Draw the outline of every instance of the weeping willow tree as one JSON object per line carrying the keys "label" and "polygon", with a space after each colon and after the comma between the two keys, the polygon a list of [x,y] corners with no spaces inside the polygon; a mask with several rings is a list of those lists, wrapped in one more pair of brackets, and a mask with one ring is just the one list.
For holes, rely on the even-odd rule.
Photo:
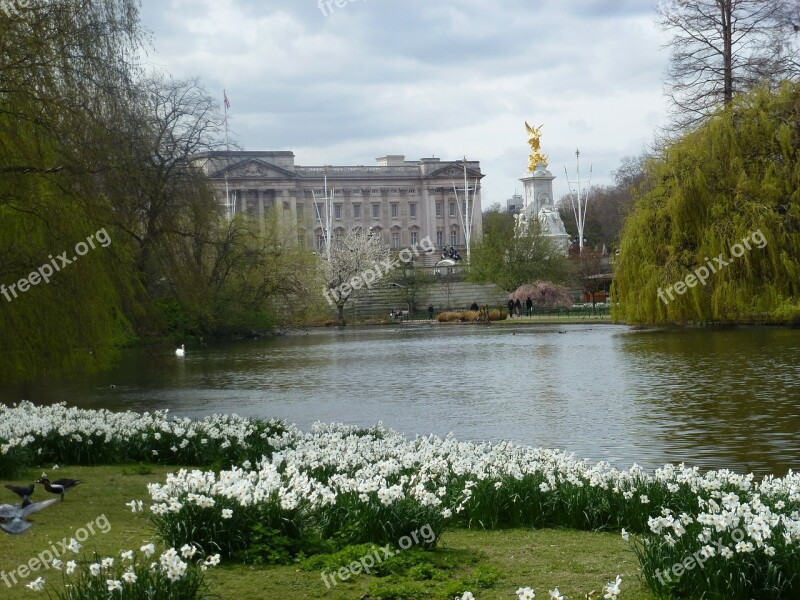
{"label": "weeping willow tree", "polygon": [[[106,157],[111,151],[110,138],[119,114],[130,98],[135,69],[129,58],[139,46],[138,5],[137,0],[55,0],[44,3],[18,3],[0,15],[0,52],[4,56],[0,70],[0,283],[5,291],[0,297],[0,380],[7,382],[95,370],[111,363],[122,338],[129,334],[136,284],[131,261],[120,231],[110,225],[113,209],[102,190],[104,178],[110,177]],[[103,229],[102,239],[110,242],[97,243],[96,234]],[[95,248],[83,248],[89,238]],[[54,272],[44,280],[50,264]]]}
{"label": "weeping willow tree", "polygon": [[738,98],[701,127],[666,148],[660,158],[649,160],[634,211],[625,222],[612,292],[617,302],[615,318],[636,324],[689,323],[777,322],[800,319],[800,84],[786,83],[776,92],[760,89]]}

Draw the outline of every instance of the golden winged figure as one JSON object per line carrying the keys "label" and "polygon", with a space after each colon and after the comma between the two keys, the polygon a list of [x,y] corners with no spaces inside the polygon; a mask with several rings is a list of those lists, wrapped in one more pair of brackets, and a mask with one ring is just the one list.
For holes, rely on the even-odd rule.
{"label": "golden winged figure", "polygon": [[541,153],[541,146],[540,141],[542,125],[538,127],[531,127],[526,120],[525,125],[529,137],[528,142],[531,148],[531,154],[529,158],[528,171],[530,172],[534,172],[538,164],[542,163],[547,167],[548,161],[547,156]]}

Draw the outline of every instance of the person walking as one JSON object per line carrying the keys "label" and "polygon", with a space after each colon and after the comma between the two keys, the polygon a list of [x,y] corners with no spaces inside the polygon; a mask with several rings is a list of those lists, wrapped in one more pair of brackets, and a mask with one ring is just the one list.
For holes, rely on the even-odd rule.
{"label": "person walking", "polygon": [[519,317],[521,316],[521,302],[518,297],[515,303],[515,308],[516,316]]}
{"label": "person walking", "polygon": [[509,318],[513,318],[514,314],[514,301],[511,299],[509,299],[507,304],[509,313]]}
{"label": "person walking", "polygon": [[429,320],[433,320],[434,312],[434,307],[431,303],[428,308],[429,318]]}
{"label": "person walking", "polygon": [[527,316],[530,317],[532,316],[532,308],[533,304],[532,300],[530,296],[528,296],[525,303],[527,311]]}

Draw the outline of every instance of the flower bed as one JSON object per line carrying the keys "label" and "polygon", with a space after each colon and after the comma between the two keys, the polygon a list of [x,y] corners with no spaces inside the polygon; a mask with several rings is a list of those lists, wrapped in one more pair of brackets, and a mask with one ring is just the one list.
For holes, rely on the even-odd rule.
{"label": "flower bed", "polygon": [[56,463],[95,465],[137,461],[170,464],[209,466],[216,464],[227,465],[271,454],[275,447],[281,447],[281,436],[287,430],[281,422],[253,420],[236,416],[216,415],[197,421],[169,417],[168,411],[157,411],[152,413],[118,412],[69,408],[64,404],[41,407],[27,401],[11,407],[0,404],[0,477],[9,478],[27,467]]}
{"label": "flower bed", "polygon": [[605,463],[591,464],[560,451],[504,444],[461,443],[452,438],[418,437],[412,440],[382,426],[367,430],[341,425],[318,425],[306,433],[280,423],[217,416],[198,421],[167,418],[167,414],[71,410],[62,405],[40,408],[24,403],[18,407],[0,407],[0,466],[6,473],[20,467],[51,462],[91,464],[136,460],[218,466],[226,470],[181,470],[161,484],[150,484],[152,521],[168,546],[193,545],[205,551],[255,562],[284,562],[295,556],[363,543],[394,544],[425,527],[435,535],[421,545],[431,548],[446,527],[566,527],[589,530],[617,530],[630,539],[648,584],[660,597],[753,598],[796,598],[800,593],[800,476],[792,473],[783,478],[768,477],[757,483],[754,476],[669,465],[650,473],[638,467],[620,471]]}

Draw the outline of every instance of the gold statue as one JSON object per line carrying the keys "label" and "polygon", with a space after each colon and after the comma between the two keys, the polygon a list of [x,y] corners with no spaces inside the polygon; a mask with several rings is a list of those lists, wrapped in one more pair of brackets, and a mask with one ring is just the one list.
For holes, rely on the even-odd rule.
{"label": "gold statue", "polygon": [[529,158],[528,171],[530,172],[534,172],[538,164],[542,163],[546,167],[548,163],[548,159],[547,156],[541,153],[540,139],[541,135],[540,131],[543,125],[533,128],[526,121],[525,124],[529,137],[528,142],[531,148],[531,154]]}

